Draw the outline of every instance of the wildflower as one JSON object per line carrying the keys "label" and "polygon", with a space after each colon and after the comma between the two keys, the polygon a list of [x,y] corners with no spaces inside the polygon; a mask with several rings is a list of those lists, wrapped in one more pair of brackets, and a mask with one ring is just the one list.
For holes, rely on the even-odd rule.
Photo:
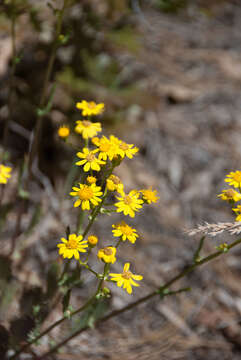
{"label": "wildflower", "polygon": [[92,247],[96,246],[96,245],[98,242],[98,237],[94,235],[90,235],[89,237],[88,235],[88,240],[87,238],[89,246]]}
{"label": "wildflower", "polygon": [[8,167],[2,164],[0,164],[0,184],[6,184],[9,178],[11,178],[12,174],[11,176],[11,171],[12,171],[11,167]]}
{"label": "wildflower", "polygon": [[83,237],[82,235],[77,236],[76,234],[71,234],[68,236],[68,240],[64,238],[60,238],[63,243],[58,244],[57,246],[59,249],[59,254],[63,256],[63,258],[67,258],[69,259],[73,257],[77,260],[79,259],[79,252],[86,252],[86,247],[88,247],[87,242],[88,241],[81,241]]}
{"label": "wildflower", "polygon": [[132,286],[139,286],[139,284],[134,281],[133,280],[133,279],[139,281],[143,279],[144,278],[140,275],[135,275],[131,272],[129,271],[130,263],[126,263],[124,266],[123,271],[121,274],[115,273],[110,273],[111,279],[112,281],[116,281],[118,287],[122,287],[123,285],[123,289],[126,289],[127,293],[130,294],[132,293]]}
{"label": "wildflower", "polygon": [[229,184],[230,186],[234,186],[236,188],[241,188],[241,171],[236,171],[234,172],[230,172],[226,177],[228,178],[223,181],[230,183]]}
{"label": "wildflower", "polygon": [[59,137],[63,138],[64,139],[68,137],[70,133],[70,130],[68,126],[66,125],[62,125],[64,126],[59,127],[58,132]]}
{"label": "wildflower", "polygon": [[95,184],[97,180],[97,178],[93,176],[88,176],[87,178],[87,182],[90,184]]}
{"label": "wildflower", "polygon": [[94,136],[91,140],[92,144],[96,146],[99,146],[100,140],[98,137]]}
{"label": "wildflower", "polygon": [[81,135],[82,135],[83,138],[86,139],[94,137],[97,133],[102,131],[101,124],[100,122],[92,123],[93,122],[86,120],[82,120],[84,121],[76,121],[77,124],[75,128],[75,132],[76,132]]}
{"label": "wildflower", "polygon": [[114,264],[116,260],[115,254],[116,256],[116,248],[111,246],[103,248],[98,251],[98,258],[106,263],[110,263]]}
{"label": "wildflower", "polygon": [[227,190],[222,190],[222,193],[218,195],[222,200],[232,202],[232,201],[236,202],[241,200],[241,194],[238,192],[232,189],[225,189]]}
{"label": "wildflower", "polygon": [[236,216],[236,221],[241,221],[241,205],[237,205],[237,208],[232,208],[232,210],[236,213],[237,217]]}
{"label": "wildflower", "polygon": [[113,146],[110,141],[109,139],[104,136],[100,139],[99,138],[98,145],[96,140],[96,146],[98,146],[99,155],[99,159],[107,160],[107,158],[110,158],[111,161],[112,159],[115,154],[114,152],[113,154]]}
{"label": "wildflower", "polygon": [[123,192],[120,197],[118,197],[116,198],[120,201],[114,204],[117,208],[117,212],[123,212],[125,216],[126,215],[130,215],[128,216],[133,217],[135,216],[135,211],[140,211],[138,210],[142,207],[143,201],[142,199],[139,199],[140,194],[139,193],[137,190],[133,190],[127,195]]}
{"label": "wildflower", "polygon": [[122,193],[124,189],[124,186],[120,179],[116,176],[112,174],[107,179],[107,189],[110,191],[119,191],[117,192]]}
{"label": "wildflower", "polygon": [[75,191],[69,193],[71,196],[75,196],[79,198],[74,202],[74,207],[77,207],[81,205],[83,211],[84,210],[90,210],[90,205],[97,206],[99,201],[100,202],[101,202],[101,198],[99,197],[103,194],[101,191],[101,187],[97,186],[94,184],[89,185],[83,184],[79,184],[79,188],[75,187],[71,188]]}
{"label": "wildflower", "polygon": [[119,149],[118,153],[123,159],[126,156],[131,159],[133,158],[133,156],[140,150],[136,147],[132,147],[135,145],[131,144],[128,144],[123,141],[120,140],[119,145]]}
{"label": "wildflower", "polygon": [[83,171],[87,172],[91,169],[96,171],[100,171],[100,165],[105,164],[105,162],[100,160],[99,159],[95,157],[96,150],[92,150],[91,152],[88,148],[83,148],[83,152],[78,152],[77,155],[79,158],[84,159],[79,161],[75,164],[80,166],[84,165]]}
{"label": "wildflower", "polygon": [[122,222],[117,224],[113,224],[112,226],[114,229],[112,232],[114,237],[121,237],[124,242],[127,239],[132,243],[134,244],[137,238],[138,237],[139,237],[135,229],[126,224],[123,220]]}
{"label": "wildflower", "polygon": [[148,188],[150,189],[146,189],[140,190],[141,194],[142,192],[143,198],[148,204],[157,202],[159,198],[159,197],[156,196],[157,191],[156,190],[152,190],[152,188]]}
{"label": "wildflower", "polygon": [[104,103],[96,104],[94,101],[88,102],[84,100],[82,101],[77,103],[76,106],[78,109],[82,110],[82,115],[85,116],[97,115],[101,114],[104,110]]}

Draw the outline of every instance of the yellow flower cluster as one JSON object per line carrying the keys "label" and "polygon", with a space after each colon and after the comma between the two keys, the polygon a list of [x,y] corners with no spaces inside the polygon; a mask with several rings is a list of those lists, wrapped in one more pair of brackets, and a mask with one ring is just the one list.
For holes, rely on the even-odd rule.
{"label": "yellow flower cluster", "polygon": [[[241,200],[241,171],[236,171],[234,172],[230,172],[226,177],[224,181],[228,183],[231,187],[232,186],[238,190],[238,191],[235,190],[231,188],[222,190],[222,193],[217,196],[221,198],[221,199],[230,203],[233,204]],[[236,216],[236,221],[241,221],[241,205],[237,205],[237,207],[231,209],[235,212]]]}
{"label": "yellow flower cluster", "polygon": [[[138,148],[119,139],[113,135],[97,137],[98,133],[102,131],[101,123],[92,121],[92,116],[96,116],[102,114],[104,110],[104,104],[98,104],[83,100],[75,105],[81,111],[83,116],[89,118],[76,121],[75,132],[83,137],[85,144],[76,155],[79,159],[75,164],[81,168],[81,182],[73,186],[70,195],[75,198],[74,205],[75,208],[81,207],[81,211],[90,211],[89,222],[83,236],[74,234],[69,235],[68,239],[62,238],[62,243],[58,245],[60,255],[69,259],[73,257],[95,274],[101,278],[106,279],[110,276],[110,281],[116,282],[118,287],[123,287],[130,295],[132,292],[132,286],[140,286],[134,280],[142,280],[142,275],[135,275],[129,271],[130,264],[126,262],[122,273],[109,273],[109,267],[116,262],[116,255],[119,244],[127,240],[134,245],[139,236],[136,230],[129,225],[124,220],[112,225],[112,234],[117,240],[117,244],[100,248],[97,252],[98,259],[105,263],[104,273],[99,275],[89,267],[88,262],[89,254],[98,243],[98,239],[95,235],[91,235],[85,238],[93,222],[99,213],[108,213],[112,212],[121,213],[126,216],[134,217],[136,213],[140,211],[144,204],[156,203],[158,199],[157,192],[151,188],[139,190],[134,189],[128,192],[124,190],[124,185],[118,176],[112,172],[122,161],[126,157],[130,159],[138,152]],[[59,129],[59,136],[63,138],[68,136],[69,127],[63,127]],[[85,253],[88,247],[87,257],[84,263],[79,260],[79,253]],[[113,202],[113,195],[108,197],[113,203],[109,204],[105,203],[109,194],[116,192]],[[111,210],[105,209],[105,206],[112,206]]]}
{"label": "yellow flower cluster", "polygon": [[2,164],[0,164],[0,184],[5,184],[7,183],[9,178],[11,178],[11,171],[12,171],[11,167],[8,167]]}

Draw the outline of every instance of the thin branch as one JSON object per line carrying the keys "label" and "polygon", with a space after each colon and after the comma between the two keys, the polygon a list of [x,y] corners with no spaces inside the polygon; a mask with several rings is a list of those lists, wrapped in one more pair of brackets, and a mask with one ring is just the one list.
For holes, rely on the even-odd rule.
{"label": "thin branch", "polygon": [[[221,251],[217,251],[210,255],[191,265],[185,269],[158,289],[154,291],[134,302],[133,302],[126,306],[118,310],[113,311],[109,314],[97,320],[95,324],[96,327],[104,322],[108,321],[108,320],[125,312],[145,302],[158,295],[163,294],[162,298],[168,295],[172,295],[172,292],[165,292],[168,288],[179,280],[195,270],[197,267],[201,266],[218,257],[224,253]],[[52,354],[75,337],[89,329],[89,326],[85,326],[85,327],[81,329],[76,331],[71,335],[64,340],[60,342],[50,350],[41,356],[38,360],[44,360],[48,355]],[[228,250],[240,244],[241,242],[241,238],[228,245]],[[174,290],[173,294],[177,293],[176,292]],[[185,289],[180,289],[183,291]]]}

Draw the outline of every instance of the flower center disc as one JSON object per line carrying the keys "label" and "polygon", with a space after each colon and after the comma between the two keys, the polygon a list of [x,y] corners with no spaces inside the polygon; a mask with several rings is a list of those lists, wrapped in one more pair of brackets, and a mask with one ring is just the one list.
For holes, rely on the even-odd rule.
{"label": "flower center disc", "polygon": [[93,162],[95,159],[95,155],[91,154],[89,154],[86,156],[86,160],[89,162]]}
{"label": "flower center disc", "polygon": [[85,188],[79,190],[78,193],[79,198],[82,200],[88,200],[92,198],[93,194],[93,192],[91,188],[87,186],[83,187]]}
{"label": "flower center disc", "polygon": [[122,278],[127,279],[125,280],[129,280],[132,276],[132,273],[130,271],[126,271],[125,273],[125,270],[122,274]]}
{"label": "flower center disc", "polygon": [[94,109],[96,107],[96,103],[94,102],[89,102],[88,106],[90,109]]}
{"label": "flower center disc", "polygon": [[132,230],[131,227],[127,226],[120,226],[120,228],[123,234],[127,235],[127,236],[132,234]]}
{"label": "flower center disc", "polygon": [[235,194],[234,190],[232,189],[228,189],[226,192],[226,196],[230,198],[232,198]]}
{"label": "flower center disc", "polygon": [[107,248],[106,247],[103,251],[105,255],[109,256],[112,255],[112,249]]}
{"label": "flower center disc", "polygon": [[68,249],[76,249],[78,245],[78,242],[74,239],[70,240],[69,240],[66,246]]}
{"label": "flower center disc", "polygon": [[119,185],[121,182],[119,178],[118,177],[114,177],[111,179],[115,185]]}
{"label": "flower center disc", "polygon": [[124,199],[124,203],[127,205],[130,205],[132,201],[131,197],[128,195],[126,195]]}
{"label": "flower center disc", "polygon": [[83,120],[82,123],[84,127],[90,127],[91,126],[91,122],[87,120]]}

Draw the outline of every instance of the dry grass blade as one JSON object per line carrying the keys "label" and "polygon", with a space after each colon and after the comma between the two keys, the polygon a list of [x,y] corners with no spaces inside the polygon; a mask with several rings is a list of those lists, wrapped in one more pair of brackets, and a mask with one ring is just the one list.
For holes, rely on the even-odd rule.
{"label": "dry grass blade", "polygon": [[185,231],[189,236],[193,236],[197,234],[202,234],[209,235],[213,237],[218,235],[224,232],[225,231],[231,234],[232,235],[237,235],[241,233],[241,223],[239,222],[230,223],[228,222],[222,223],[222,222],[210,224],[210,223],[205,222],[205,224],[203,225],[199,225],[195,228]]}

